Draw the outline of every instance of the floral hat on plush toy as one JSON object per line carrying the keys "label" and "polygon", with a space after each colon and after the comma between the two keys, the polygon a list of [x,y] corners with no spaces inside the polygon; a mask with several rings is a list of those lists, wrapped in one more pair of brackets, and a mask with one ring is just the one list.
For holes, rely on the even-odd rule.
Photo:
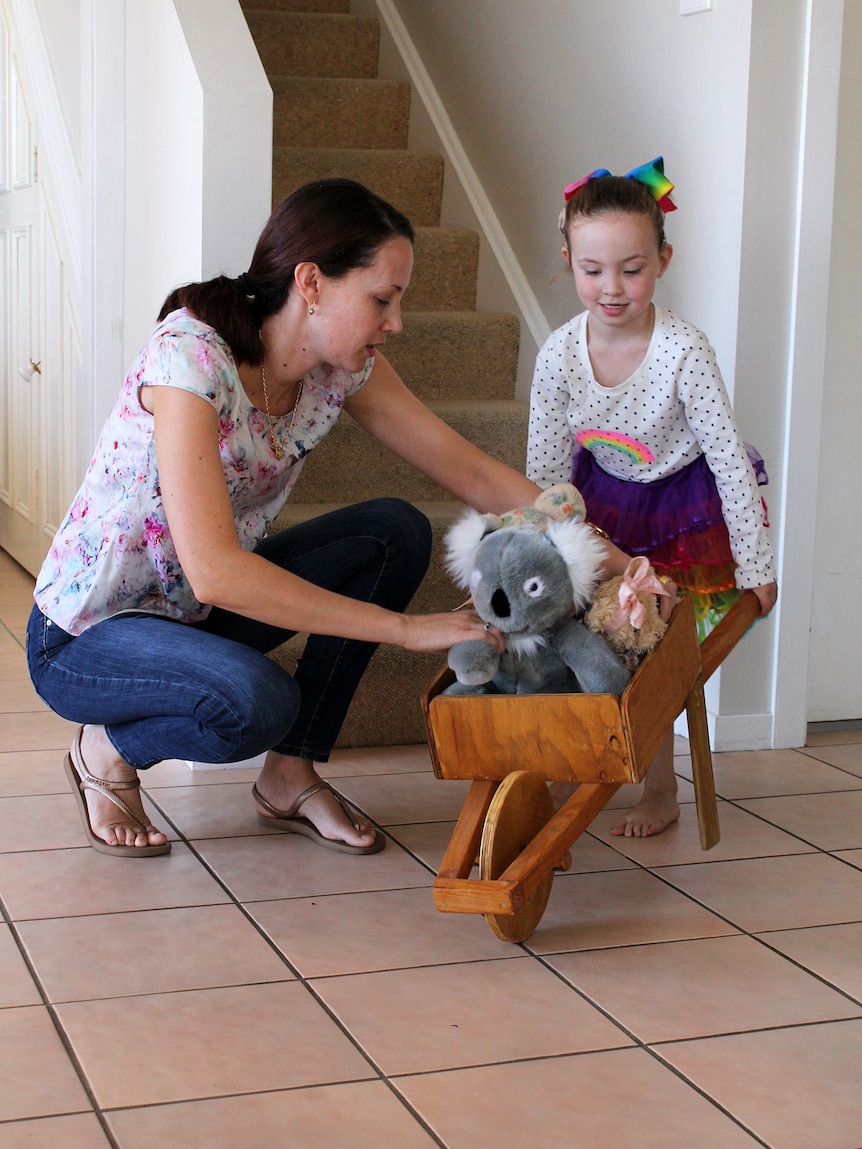
{"label": "floral hat on plush toy", "polygon": [[542,491],[532,505],[516,508],[499,515],[488,514],[484,516],[490,530],[530,525],[542,529],[546,529],[550,521],[560,522],[565,521],[582,522],[586,517],[586,507],[582,495],[571,483],[561,483]]}

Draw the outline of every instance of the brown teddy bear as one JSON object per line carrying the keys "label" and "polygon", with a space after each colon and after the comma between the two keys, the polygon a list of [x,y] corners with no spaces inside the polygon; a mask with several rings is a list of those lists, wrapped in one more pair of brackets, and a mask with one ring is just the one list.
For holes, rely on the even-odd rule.
{"label": "brown teddy bear", "polygon": [[655,574],[648,561],[643,555],[630,560],[624,574],[602,582],[596,589],[592,603],[583,619],[589,629],[604,636],[628,669],[634,671],[645,656],[658,642],[665,633],[668,624],[660,618],[658,596],[666,596],[671,593]]}

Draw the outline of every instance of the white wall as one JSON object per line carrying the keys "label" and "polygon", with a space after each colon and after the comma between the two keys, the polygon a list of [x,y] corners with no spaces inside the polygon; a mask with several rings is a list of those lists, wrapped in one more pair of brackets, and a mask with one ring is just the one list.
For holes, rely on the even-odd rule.
{"label": "white wall", "polygon": [[835,203],[825,387],[815,558],[815,578],[809,666],[809,717],[813,722],[862,718],[862,624],[857,606],[862,578],[862,465],[859,449],[859,429],[862,424],[862,358],[859,353],[859,316],[862,309],[862,231],[859,225],[859,196],[862,185],[862,62],[862,2],[850,0],[844,9],[844,49],[842,53]]}
{"label": "white wall", "polygon": [[[783,533],[782,502],[786,431],[789,407],[795,264],[797,253],[797,206],[806,11],[806,0],[760,0],[753,6],[749,42],[749,64],[742,154],[738,160],[741,185],[728,188],[742,213],[742,228],[734,254],[738,264],[737,335],[724,372],[734,379],[734,407],[743,434],[763,455],[771,482],[764,492],[769,508],[772,540],[779,559]],[[714,722],[713,733],[717,743],[728,747],[769,744],[772,738],[776,621],[775,615],[768,623],[759,623],[740,648],[731,655],[721,676],[708,686],[708,705],[722,716]],[[724,233],[721,200],[725,193],[722,171],[717,166],[711,184],[714,236],[720,240]],[[799,743],[804,736],[804,717],[792,741]],[[722,293],[716,293],[715,306],[725,306]],[[721,88],[717,84],[713,98],[718,104]]]}
{"label": "white wall", "polygon": [[247,268],[259,235],[270,214],[272,193],[272,93],[238,0],[173,0],[203,96],[204,109],[203,126],[202,274],[205,279],[220,273],[237,274]]}
{"label": "white wall", "polygon": [[202,194],[203,110],[202,91],[182,31],[173,0],[128,0],[126,7],[125,52],[126,147],[125,154],[124,365],[131,363],[151,329],[165,295],[175,284],[202,278]]}
{"label": "white wall", "polygon": [[80,169],[82,144],[81,139],[81,53],[78,49],[81,42],[81,0],[34,0],[45,40],[61,107],[77,164]]}
{"label": "white wall", "polygon": [[95,439],[128,367],[150,329],[163,298],[178,282],[246,268],[255,240],[270,211],[272,94],[237,0],[7,0],[21,35],[24,69],[32,78],[42,192],[50,203],[67,254],[65,279],[74,311],[81,317],[82,366],[66,423],[73,445],[75,487],[90,458]]}
{"label": "white wall", "polygon": [[237,0],[79,0],[82,14],[82,122],[84,375],[92,389],[80,398],[80,472],[88,462],[95,439],[129,366],[150,331],[164,297],[177,284],[213,274],[243,270],[270,208],[272,94]]}
{"label": "white wall", "polygon": [[466,5],[457,0],[398,0],[397,8],[416,43],[551,326],[558,326],[578,309],[569,280],[551,282],[562,265],[557,220],[565,184],[601,165],[620,173],[663,152],[669,177],[678,185],[679,212],[668,219],[669,234],[678,251],[661,297],[709,333],[732,384],[743,182],[751,0],[719,4],[711,14],[683,18],[670,0],[607,4],[586,0],[506,0],[473,0]]}
{"label": "white wall", "polygon": [[124,363],[129,364],[145,341],[167,292],[180,284],[222,273],[237,274],[248,266],[254,244],[271,208],[272,94],[237,0],[126,0],[125,55],[125,200]]}

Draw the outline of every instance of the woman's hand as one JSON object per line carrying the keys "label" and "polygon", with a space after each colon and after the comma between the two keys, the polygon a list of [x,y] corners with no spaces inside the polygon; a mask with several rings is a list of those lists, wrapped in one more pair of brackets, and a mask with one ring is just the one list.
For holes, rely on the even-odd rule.
{"label": "woman's hand", "polygon": [[777,600],[777,582],[772,582],[758,587],[753,588],[754,592],[758,599],[760,604],[760,613],[761,617],[768,615],[775,605]]}
{"label": "woman's hand", "polygon": [[473,609],[466,609],[442,614],[420,615],[403,615],[404,633],[398,644],[407,649],[421,652],[446,651],[457,643],[468,640],[479,640],[487,642],[500,652],[504,649],[504,640],[500,630],[483,622]]}

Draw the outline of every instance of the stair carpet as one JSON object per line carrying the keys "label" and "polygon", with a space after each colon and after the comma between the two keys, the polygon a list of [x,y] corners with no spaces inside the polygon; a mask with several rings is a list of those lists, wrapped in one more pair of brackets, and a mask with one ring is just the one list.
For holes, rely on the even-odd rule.
{"label": "stair carpet", "polygon": [[[439,225],[445,162],[439,154],[407,150],[410,92],[408,83],[377,78],[379,20],[350,14],[348,0],[240,0],[274,95],[273,156],[273,204],[310,180],[335,176],[355,178],[398,207],[416,228],[414,274],[403,304],[403,332],[387,340],[386,356],[410,388],[444,420],[491,455],[524,470],[528,404],[514,400],[520,325],[517,316],[476,311],[479,239],[473,231]],[[442,536],[463,507],[363,432],[345,417],[307,460],[294,492],[276,524],[279,529],[349,502],[396,493],[420,508],[430,519],[435,539],[431,567],[409,610],[416,613],[454,609],[463,597],[442,566]],[[426,740],[418,697],[444,661],[442,654],[422,654],[381,646],[370,663],[342,728],[337,746],[375,746],[417,743]],[[299,635],[271,655],[289,670],[294,668],[305,638]]]}

